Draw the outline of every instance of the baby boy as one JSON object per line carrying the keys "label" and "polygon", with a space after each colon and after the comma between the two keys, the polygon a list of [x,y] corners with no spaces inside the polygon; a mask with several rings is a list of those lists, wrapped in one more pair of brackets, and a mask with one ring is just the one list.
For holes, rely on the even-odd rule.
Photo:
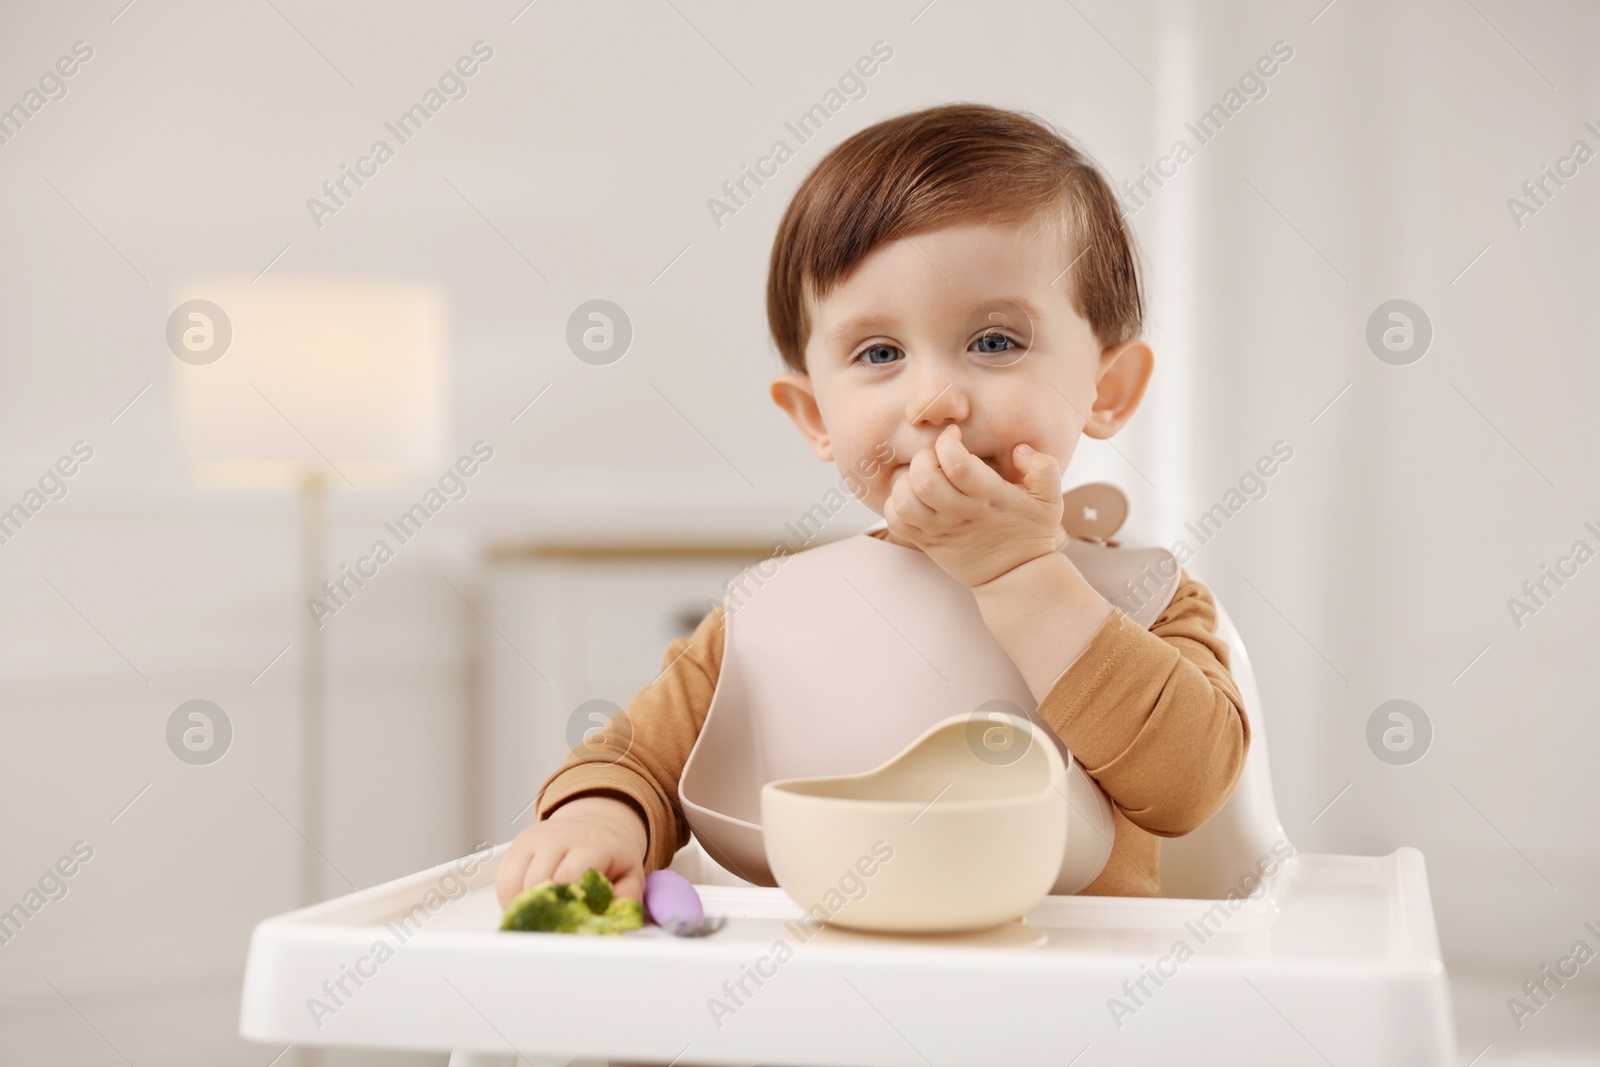
{"label": "baby boy", "polygon": [[[1084,894],[1160,896],[1159,840],[1192,832],[1227,801],[1244,766],[1251,733],[1207,589],[1180,569],[1172,600],[1146,630],[1093,589],[1065,554],[1061,480],[1081,435],[1109,439],[1134,415],[1153,372],[1153,351],[1141,339],[1143,301],[1134,243],[1106,179],[1078,149],[1029,115],[981,105],[951,104],[892,118],[853,135],[830,152],[801,183],[779,227],[771,257],[767,296],[769,325],[788,371],[774,379],[770,392],[820,460],[835,463],[861,501],[886,522],[867,534],[926,554],[945,574],[969,588],[985,625],[1028,686],[1039,713],[1112,801],[1116,829],[1110,858]],[[620,895],[642,899],[645,873],[667,866],[691,834],[677,796],[680,778],[715,692],[723,655],[726,605],[719,605],[665,651],[662,673],[545,781],[536,802],[538,822],[519,833],[503,860],[495,883],[500,904],[545,879],[576,881],[591,865],[610,877]]]}

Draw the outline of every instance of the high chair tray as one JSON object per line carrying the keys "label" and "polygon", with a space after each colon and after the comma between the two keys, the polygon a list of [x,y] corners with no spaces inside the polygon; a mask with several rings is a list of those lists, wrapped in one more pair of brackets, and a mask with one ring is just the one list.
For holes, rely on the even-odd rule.
{"label": "high chair tray", "polygon": [[1283,865],[1258,898],[1230,913],[1227,901],[1156,898],[1048,897],[1020,919],[974,935],[875,935],[801,924],[806,913],[778,888],[699,885],[707,914],[729,917],[723,929],[702,938],[678,938],[655,926],[614,936],[501,933],[493,881],[504,843],[460,886],[446,865],[266,920],[253,931],[244,981],[240,1030],[247,1039],[280,1044],[458,1051],[457,1062],[561,1064],[583,1057],[703,1064],[806,1064],[823,1065],[1068,1064],[1089,1047],[1091,1063],[1390,1064],[1421,1067],[1456,1063],[1449,998],[1421,852],[1407,846],[1377,857],[1301,853]]}

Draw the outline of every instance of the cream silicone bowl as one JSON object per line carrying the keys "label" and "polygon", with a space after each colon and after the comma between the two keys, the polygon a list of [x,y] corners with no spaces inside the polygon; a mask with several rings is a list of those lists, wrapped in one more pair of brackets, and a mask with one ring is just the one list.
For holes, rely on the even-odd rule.
{"label": "cream silicone bowl", "polygon": [[1067,768],[1058,750],[1030,720],[1006,712],[951,716],[934,724],[900,753],[873,770],[855,775],[783,779],[763,785],[760,798],[763,837],[769,865],[776,881],[795,902],[825,922],[846,928],[889,933],[930,933],[978,930],[1021,916],[1049,893],[1062,864],[1067,840]]}

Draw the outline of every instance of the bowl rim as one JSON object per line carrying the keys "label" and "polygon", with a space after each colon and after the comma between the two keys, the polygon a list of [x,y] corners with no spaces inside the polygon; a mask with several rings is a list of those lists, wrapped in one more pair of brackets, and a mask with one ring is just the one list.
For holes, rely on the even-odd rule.
{"label": "bowl rim", "polygon": [[[855,778],[855,776],[830,776],[818,778],[795,778],[778,780],[764,784],[760,792],[764,795],[769,791],[793,799],[797,802],[822,806],[848,806],[854,808],[868,807],[884,811],[893,811],[931,808],[940,799],[937,795],[929,800],[862,798],[810,794],[796,791],[788,787],[792,784]],[[982,811],[987,809],[1035,803],[1042,797],[1056,790],[1047,778],[1042,788],[1034,792],[1006,797],[942,801],[945,810],[952,808]]]}

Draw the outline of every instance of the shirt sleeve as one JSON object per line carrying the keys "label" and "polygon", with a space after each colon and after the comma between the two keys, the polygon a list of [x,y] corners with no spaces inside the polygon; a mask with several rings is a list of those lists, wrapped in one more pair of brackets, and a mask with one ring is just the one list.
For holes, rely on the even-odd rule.
{"label": "shirt sleeve", "polygon": [[635,694],[624,709],[583,745],[573,750],[543,784],[534,804],[541,822],[563,803],[580,796],[606,795],[632,802],[647,827],[647,844],[644,866],[646,873],[665,867],[690,838],[690,827],[677,801],[679,779],[706,717],[717,682],[724,645],[724,609],[720,603],[704,616],[691,637],[675,639],[667,648],[659,676]]}
{"label": "shirt sleeve", "polygon": [[1037,710],[1130,821],[1154,835],[1176,838],[1197,829],[1227,801],[1242,772],[1250,742],[1250,727],[1239,691],[1230,673],[1228,644],[1216,635],[1216,604],[1208,589],[1180,568],[1180,581],[1171,603],[1147,631],[1116,607],[1088,646],[1054,683]]}

